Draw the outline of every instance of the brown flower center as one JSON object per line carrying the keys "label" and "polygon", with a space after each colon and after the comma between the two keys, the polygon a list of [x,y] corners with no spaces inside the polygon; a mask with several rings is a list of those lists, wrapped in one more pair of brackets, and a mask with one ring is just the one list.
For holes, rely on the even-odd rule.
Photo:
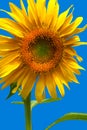
{"label": "brown flower center", "polygon": [[32,69],[34,70],[32,71],[39,72],[46,72],[56,67],[58,64],[62,56],[63,50],[63,45],[61,41],[58,37],[58,36],[48,30],[40,29],[36,29],[38,30],[35,30],[31,32],[30,33],[25,39],[22,44],[22,50],[21,48],[22,57],[26,64]]}

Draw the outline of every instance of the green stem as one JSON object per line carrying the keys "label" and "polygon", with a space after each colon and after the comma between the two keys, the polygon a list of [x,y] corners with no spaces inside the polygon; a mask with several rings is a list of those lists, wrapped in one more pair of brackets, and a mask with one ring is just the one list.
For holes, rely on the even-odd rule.
{"label": "green stem", "polygon": [[26,130],[32,130],[31,116],[31,96],[29,95],[24,101],[25,112],[26,124]]}

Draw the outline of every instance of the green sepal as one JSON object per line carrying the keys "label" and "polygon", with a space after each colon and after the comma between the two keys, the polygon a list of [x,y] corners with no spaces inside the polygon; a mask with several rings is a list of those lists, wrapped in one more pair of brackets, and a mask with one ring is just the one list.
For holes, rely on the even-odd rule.
{"label": "green sepal", "polygon": [[41,102],[44,103],[48,103],[55,102],[61,100],[61,98],[54,98],[56,99],[52,98],[47,98],[49,99],[45,99]]}
{"label": "green sepal", "polygon": [[[51,98],[49,99],[45,99],[41,102],[40,103],[36,100],[31,100],[31,109],[40,104],[47,103],[49,103],[61,100],[60,98],[53,99]],[[20,105],[25,103],[22,101],[23,102],[19,101],[13,101],[12,104],[19,104]]]}
{"label": "green sepal", "polygon": [[50,99],[45,99],[40,102],[36,101],[37,100],[32,100],[31,104],[31,108],[33,108],[38,105],[40,104],[49,103],[61,100],[60,98],[52,99],[54,98],[48,98]]}
{"label": "green sepal", "polygon": [[10,87],[10,91],[7,97],[5,98],[8,99],[14,95],[15,93],[12,92],[13,90],[17,85],[17,83],[15,82],[11,84]]}
{"label": "green sepal", "polygon": [[80,120],[87,121],[87,114],[85,113],[69,113],[67,114],[66,114],[62,117],[58,119],[48,126],[45,130],[49,130],[50,128],[59,123],[62,122],[70,120]]}

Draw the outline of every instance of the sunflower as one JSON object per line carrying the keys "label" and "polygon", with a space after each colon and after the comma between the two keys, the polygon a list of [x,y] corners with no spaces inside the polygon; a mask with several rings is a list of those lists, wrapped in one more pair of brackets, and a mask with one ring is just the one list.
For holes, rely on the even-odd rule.
{"label": "sunflower", "polygon": [[71,82],[79,83],[75,75],[80,73],[79,69],[84,70],[84,68],[79,65],[77,61],[82,61],[82,58],[78,55],[74,49],[75,46],[86,44],[85,42],[80,42],[80,37],[79,39],[78,33],[82,32],[83,31],[87,28],[87,24],[82,28],[78,28],[83,19],[82,17],[79,17],[72,21],[73,17],[73,5],[72,5],[66,10],[60,14],[59,13],[59,5],[57,0],[49,0],[47,6],[46,5],[46,0],[27,0],[28,4],[28,8],[26,9],[22,0],[20,0],[21,8],[19,8],[11,2],[9,3],[10,7],[10,12],[4,10],[0,10],[8,14],[11,18],[0,18],[0,29],[2,29],[8,32],[13,36],[11,37],[0,35],[0,79],[1,77],[0,83],[4,83],[2,87],[2,89],[6,88],[6,87],[15,82],[17,82],[17,86],[14,88],[12,92],[15,93],[21,85],[21,91],[20,93],[25,100],[33,88],[35,82],[36,82],[36,86],[35,95],[37,100],[40,101],[44,98],[45,98],[45,89],[46,87],[49,93],[52,98],[56,98],[57,96],[56,88],[58,88],[61,95],[61,96],[65,96],[64,86],[69,87],[68,83]]}

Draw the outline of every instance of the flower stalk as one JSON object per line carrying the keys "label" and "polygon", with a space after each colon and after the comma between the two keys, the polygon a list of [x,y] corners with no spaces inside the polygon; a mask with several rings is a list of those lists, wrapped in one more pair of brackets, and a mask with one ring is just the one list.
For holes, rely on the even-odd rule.
{"label": "flower stalk", "polygon": [[25,114],[26,126],[26,130],[32,130],[32,126],[31,117],[31,93],[24,101]]}

